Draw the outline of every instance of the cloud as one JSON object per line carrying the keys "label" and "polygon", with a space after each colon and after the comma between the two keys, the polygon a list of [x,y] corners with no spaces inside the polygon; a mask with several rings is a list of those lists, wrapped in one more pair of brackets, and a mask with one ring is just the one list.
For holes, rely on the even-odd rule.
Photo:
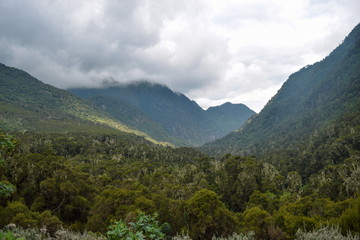
{"label": "cloud", "polygon": [[258,112],[279,88],[291,73],[306,65],[320,60],[336,47],[359,21],[360,2],[356,0],[296,0],[292,1],[280,0],[269,1],[265,0],[186,0],[182,1],[170,0],[151,1],[147,0],[85,0],[73,1],[21,0],[2,0],[0,4],[0,62],[23,69],[39,79],[60,88],[80,86],[98,87],[107,79],[125,82],[147,79],[165,84],[173,89],[184,93],[205,108],[228,101],[244,103]]}

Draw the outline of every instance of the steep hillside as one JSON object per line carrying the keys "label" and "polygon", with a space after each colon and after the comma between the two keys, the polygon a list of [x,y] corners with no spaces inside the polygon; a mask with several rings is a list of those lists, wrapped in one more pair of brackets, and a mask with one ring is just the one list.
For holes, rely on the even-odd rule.
{"label": "steep hillside", "polygon": [[[214,140],[225,135],[231,131],[240,127],[243,121],[251,116],[253,112],[245,107],[237,108],[234,104],[234,108],[228,108],[229,112],[226,113],[226,107],[233,106],[229,104],[205,111],[195,103],[182,94],[174,92],[166,86],[143,81],[132,84],[126,84],[100,89],[69,89],[69,91],[83,98],[88,99],[98,106],[98,101],[99,97],[111,98],[117,101],[124,102],[133,108],[135,108],[144,115],[146,120],[144,124],[149,124],[153,125],[154,122],[160,126],[166,133],[174,138],[178,139],[185,144],[198,145]],[[136,117],[130,114],[130,118],[127,123],[131,126],[137,127]],[[119,110],[115,108],[108,109],[106,110],[114,116],[114,112]]]}
{"label": "steep hillside", "polygon": [[94,96],[87,99],[87,102],[106,113],[113,118],[118,120],[123,123],[132,128],[143,132],[147,134],[155,139],[166,142],[170,142],[179,145],[184,145],[180,140],[170,136],[164,131],[160,125],[151,119],[140,111],[135,107],[128,104],[121,100],[108,96]]}
{"label": "steep hillside", "polygon": [[[209,153],[219,154],[232,153],[244,155],[255,154],[276,162],[289,158],[301,165],[310,159],[302,152],[308,149],[314,139],[318,138],[320,134],[327,135],[327,140],[320,143],[316,148],[325,145],[326,141],[333,142],[351,132],[355,133],[359,130],[360,96],[360,24],[350,34],[339,47],[323,60],[313,65],[305,67],[299,71],[291,75],[278,92],[258,115],[252,118],[240,131],[230,134],[224,138],[204,146],[203,150]],[[337,129],[333,135],[329,133],[330,129]]]}
{"label": "steep hillside", "polygon": [[72,94],[43,83],[23,71],[0,64],[0,128],[4,130],[17,131],[25,131],[56,132],[72,131],[101,132],[126,132],[142,136],[156,143],[156,141],[143,132],[136,130],[130,128],[121,122],[110,117],[100,110],[92,107],[79,98]]}

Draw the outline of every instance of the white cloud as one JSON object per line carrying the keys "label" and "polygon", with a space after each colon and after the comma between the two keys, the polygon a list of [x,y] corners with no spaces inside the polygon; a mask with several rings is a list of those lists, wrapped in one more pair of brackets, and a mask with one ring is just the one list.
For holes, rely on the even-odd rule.
{"label": "white cloud", "polygon": [[279,88],[291,73],[328,55],[342,40],[360,20],[360,0],[271,0],[186,0],[182,1],[170,0],[151,1],[147,0],[108,0],[54,1],[40,0],[36,1],[2,0],[0,6],[0,62],[23,69],[43,81],[61,88],[80,86],[98,86],[106,79],[114,79],[118,81],[131,81],[141,79],[147,79],[163,83],[177,91],[181,91],[204,107],[229,101],[244,103],[258,112]]}

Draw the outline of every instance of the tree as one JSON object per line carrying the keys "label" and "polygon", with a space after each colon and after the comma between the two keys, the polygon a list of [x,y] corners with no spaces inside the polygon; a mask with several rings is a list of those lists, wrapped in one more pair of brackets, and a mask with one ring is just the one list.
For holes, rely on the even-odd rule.
{"label": "tree", "polygon": [[243,224],[245,228],[246,232],[251,231],[255,232],[256,236],[260,239],[265,239],[267,235],[267,230],[269,227],[271,217],[269,213],[267,211],[263,210],[258,207],[251,207],[253,208],[246,209],[243,214],[242,219]]}
{"label": "tree", "polygon": [[251,158],[241,157],[236,156],[226,155],[223,174],[224,174],[220,183],[220,188],[222,199],[232,211],[242,211],[245,209],[245,205],[253,191],[258,190],[259,188],[259,182],[261,182],[261,173],[260,164],[257,163],[255,159]]}
{"label": "tree", "polygon": [[211,239],[212,236],[218,236],[227,235],[231,234],[236,231],[238,226],[238,222],[236,218],[234,213],[228,210],[223,203],[219,200],[219,196],[215,192],[205,189],[203,189],[196,192],[191,198],[187,200],[185,204],[186,208],[186,219],[188,223],[189,231],[190,235],[192,239]]}
{"label": "tree", "polygon": [[350,207],[343,212],[340,218],[340,226],[342,229],[343,233],[350,232],[355,234],[360,232],[360,197],[356,198],[358,199],[353,200],[353,201]]}
{"label": "tree", "polygon": [[[6,134],[1,134],[0,132],[0,166],[4,163],[4,159],[8,153],[13,151],[15,147],[16,143],[16,141],[13,137],[13,136]],[[15,191],[15,187],[11,184],[8,183],[4,181],[0,181],[0,196],[3,196],[8,197]]]}
{"label": "tree", "polygon": [[60,228],[61,224],[60,220],[56,216],[52,215],[49,210],[44,211],[40,213],[40,212],[31,211],[23,202],[19,201],[12,201],[14,202],[9,202],[7,206],[0,212],[0,227],[3,227],[9,223],[13,223],[19,226],[26,228],[46,228],[50,234],[54,234]]}
{"label": "tree", "polygon": [[146,202],[150,202],[144,198],[139,198],[143,195],[141,191],[129,189],[113,187],[114,186],[109,186],[98,195],[97,195],[90,211],[91,216],[88,221],[88,228],[93,231],[105,232],[107,227],[113,219],[126,218],[133,214],[138,210],[141,210],[135,204],[135,200]]}

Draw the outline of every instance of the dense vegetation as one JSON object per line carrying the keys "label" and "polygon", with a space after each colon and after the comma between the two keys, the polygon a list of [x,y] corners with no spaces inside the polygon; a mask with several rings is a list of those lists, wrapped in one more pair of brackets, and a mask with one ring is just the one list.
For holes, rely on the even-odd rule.
{"label": "dense vegetation", "polygon": [[327,224],[339,225],[345,235],[349,230],[354,234],[359,232],[360,198],[356,198],[360,190],[359,174],[360,170],[359,155],[349,156],[345,154],[341,162],[329,164],[313,175],[305,182],[299,173],[279,169],[268,163],[264,163],[253,157],[237,157],[229,154],[220,159],[210,158],[190,148],[178,148],[164,147],[146,142],[141,143],[118,135],[77,133],[57,134],[24,133],[15,135],[16,147],[2,145],[1,154],[4,160],[1,172],[2,183],[11,184],[16,190],[9,196],[2,194],[0,212],[0,229],[11,223],[24,228],[45,229],[52,236],[62,227],[80,232],[85,230],[105,234],[114,219],[126,222],[135,222],[141,212],[151,215],[157,212],[159,225],[166,236],[174,236],[178,233],[188,233],[192,239],[209,239],[213,236],[226,236],[235,233],[243,233],[254,232],[257,239],[293,239],[299,229],[315,230]]}

